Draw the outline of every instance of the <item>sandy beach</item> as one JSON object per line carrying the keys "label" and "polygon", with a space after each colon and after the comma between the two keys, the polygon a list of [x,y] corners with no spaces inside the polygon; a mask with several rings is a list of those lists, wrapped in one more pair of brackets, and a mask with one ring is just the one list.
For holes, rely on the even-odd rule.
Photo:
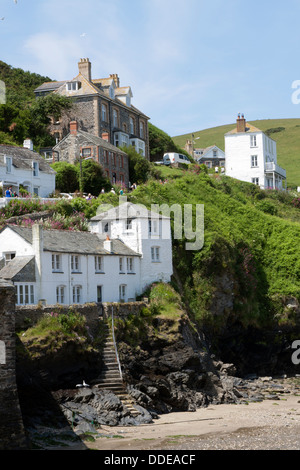
{"label": "sandy beach", "polygon": [[94,441],[85,443],[89,449],[100,450],[169,450],[173,449],[182,450],[300,450],[300,397],[292,394],[286,394],[278,399],[246,404],[237,404],[211,405],[193,412],[179,412],[162,415],[151,424],[127,427],[115,427],[101,426],[101,436]]}

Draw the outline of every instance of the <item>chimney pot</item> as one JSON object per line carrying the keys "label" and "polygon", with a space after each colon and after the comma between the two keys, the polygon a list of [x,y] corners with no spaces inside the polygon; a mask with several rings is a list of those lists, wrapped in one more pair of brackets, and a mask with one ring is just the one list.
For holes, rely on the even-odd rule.
{"label": "chimney pot", "polygon": [[78,64],[79,73],[81,73],[87,80],[91,82],[91,63],[88,58],[81,58]]}
{"label": "chimney pot", "polygon": [[244,115],[243,113],[241,118],[239,113],[238,115],[237,124],[237,132],[245,132],[246,130],[246,121],[244,117]]}

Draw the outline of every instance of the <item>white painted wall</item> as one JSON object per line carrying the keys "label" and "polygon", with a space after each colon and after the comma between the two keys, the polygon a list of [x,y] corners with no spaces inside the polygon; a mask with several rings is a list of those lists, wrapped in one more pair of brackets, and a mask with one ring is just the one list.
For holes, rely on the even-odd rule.
{"label": "white painted wall", "polygon": [[[267,179],[268,178],[273,180],[273,174],[266,174],[266,162],[273,162],[277,165],[277,155],[276,142],[261,131],[259,132],[243,133],[229,134],[225,135],[225,151],[226,159],[225,161],[226,175],[240,180],[249,182],[251,183],[253,178],[259,178],[259,186],[263,189],[269,186]],[[257,156],[257,166],[252,166],[251,156]],[[256,136],[256,146],[251,145],[251,135]],[[282,187],[282,182],[277,180],[280,187]]]}
{"label": "white painted wall", "polygon": [[0,165],[0,183],[3,187],[12,186],[18,191],[20,183],[31,193],[34,194],[34,188],[39,188],[39,193],[37,194],[41,197],[48,197],[51,193],[55,191],[55,174],[51,174],[40,171],[38,172],[38,176],[33,176],[33,171],[31,170],[20,169],[13,166],[11,173],[6,173],[6,166]]}
{"label": "white painted wall", "polygon": [[[173,273],[172,262],[172,241],[170,223],[168,218],[159,219],[153,218],[152,223],[152,228],[156,223],[157,231],[155,234],[153,228],[149,234],[149,219],[144,217],[132,219],[132,223],[131,228],[126,229],[126,219],[122,219],[117,221],[113,220],[110,223],[110,234],[111,238],[118,238],[133,250],[141,254],[140,267],[139,293],[142,293],[147,286],[152,283],[157,281],[170,282]],[[109,221],[105,221],[95,222],[91,224],[91,231],[104,234],[104,225]],[[159,260],[152,260],[152,256],[151,248],[159,248]]]}

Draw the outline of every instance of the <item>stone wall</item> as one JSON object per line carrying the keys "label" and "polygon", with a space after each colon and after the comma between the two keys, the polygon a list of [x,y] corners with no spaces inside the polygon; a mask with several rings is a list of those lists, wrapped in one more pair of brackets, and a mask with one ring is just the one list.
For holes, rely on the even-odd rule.
{"label": "stone wall", "polygon": [[[79,305],[78,304],[70,306],[75,311],[85,316],[89,327],[92,332],[98,325],[99,318],[110,318],[113,310],[115,317],[121,317],[123,318],[131,314],[137,315],[143,307],[147,306],[147,299],[140,301],[124,303],[91,303]],[[24,329],[36,323],[41,318],[46,315],[49,315],[53,312],[66,313],[69,311],[69,306],[49,305],[45,306],[41,305],[37,306],[33,305],[28,305],[24,306],[16,306],[16,321],[15,319],[16,329]]]}
{"label": "stone wall", "polygon": [[15,341],[15,290],[13,284],[6,281],[0,280],[0,450],[11,450],[26,449],[27,445],[20,407],[16,382],[16,366],[15,362],[16,358]]}

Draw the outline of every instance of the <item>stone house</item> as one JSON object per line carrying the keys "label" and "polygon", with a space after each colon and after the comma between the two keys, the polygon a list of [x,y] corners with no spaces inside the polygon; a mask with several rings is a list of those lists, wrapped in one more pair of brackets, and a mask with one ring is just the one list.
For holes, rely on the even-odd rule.
{"label": "stone house", "polygon": [[261,189],[286,189],[286,170],[280,167],[277,163],[277,155],[276,142],[265,134],[259,129],[247,122],[243,115],[238,115],[236,126],[233,130],[225,134],[225,150],[226,162],[225,167],[226,175],[244,181],[259,185]]}
{"label": "stone house", "polygon": [[[172,246],[170,226],[170,219],[166,217],[162,219],[158,214],[148,213],[146,219],[139,206],[130,205],[129,218],[115,219],[110,211],[91,221],[93,231],[83,232],[52,230],[44,230],[39,223],[30,228],[12,225],[5,226],[0,232],[0,262],[3,266],[0,272],[0,278],[13,282],[16,289],[17,305],[37,304],[41,301],[45,304],[53,305],[58,304],[67,305],[94,302],[114,302],[135,300],[136,296],[143,293],[146,287],[156,281],[169,282],[172,274]],[[154,233],[152,240],[142,243],[142,232],[144,237],[151,231],[151,223]],[[101,229],[104,222],[110,224],[111,230]],[[128,212],[126,207],[118,209],[120,214]],[[159,226],[164,229],[161,233]],[[163,236],[169,237],[163,240]]]}
{"label": "stone house", "polygon": [[50,128],[51,133],[56,137],[57,142],[68,134],[70,121],[77,121],[81,130],[99,137],[105,134],[109,142],[116,146],[132,146],[146,158],[150,160],[148,122],[149,118],[132,104],[132,91],[130,86],[121,87],[119,78],[117,74],[112,74],[107,78],[92,79],[91,62],[87,59],[80,59],[78,64],[79,72],[76,77],[70,80],[47,82],[38,87],[35,91],[36,97],[44,96],[50,93],[55,93],[72,98],[74,104],[71,110],[64,114],[59,121],[52,121]]}
{"label": "stone house", "polygon": [[127,154],[117,147],[109,143],[105,135],[102,138],[78,129],[78,125],[76,121],[70,122],[70,130],[69,134],[56,144],[53,150],[53,162],[60,161],[65,161],[73,164],[82,159],[93,159],[102,165],[104,175],[108,177],[112,185],[118,182],[128,188],[129,178],[129,167]]}
{"label": "stone house", "polygon": [[25,140],[23,147],[7,145],[0,145],[0,185],[5,197],[5,191],[12,186],[12,190],[19,195],[19,190],[21,185],[30,193],[42,197],[47,197],[55,191],[55,177],[56,173],[43,158],[43,157],[33,150],[33,143],[29,140]]}

